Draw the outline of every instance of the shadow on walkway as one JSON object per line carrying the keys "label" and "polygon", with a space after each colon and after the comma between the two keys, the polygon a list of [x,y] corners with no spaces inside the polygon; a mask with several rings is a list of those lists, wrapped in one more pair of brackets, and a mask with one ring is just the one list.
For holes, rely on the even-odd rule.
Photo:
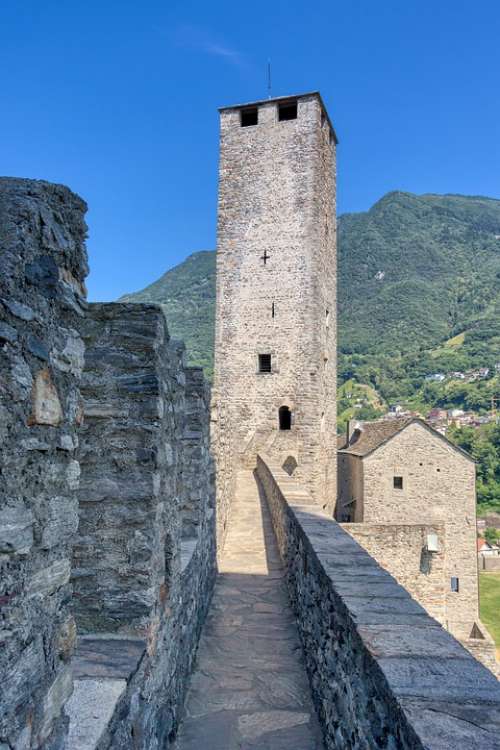
{"label": "shadow on walkway", "polygon": [[235,501],[232,507],[227,536],[211,607],[200,641],[196,668],[192,676],[176,747],[181,750],[323,750],[321,734],[312,703],[299,638],[290,606],[281,564],[267,504],[252,473],[248,471],[239,475]]}

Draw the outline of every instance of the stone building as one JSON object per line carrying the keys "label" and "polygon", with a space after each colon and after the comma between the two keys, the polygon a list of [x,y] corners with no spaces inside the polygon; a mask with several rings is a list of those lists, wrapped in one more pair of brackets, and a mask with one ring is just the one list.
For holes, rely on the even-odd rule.
{"label": "stone building", "polygon": [[256,453],[263,448],[279,458],[304,482],[319,502],[334,507],[336,479],[336,264],[335,171],[336,135],[319,93],[265,100],[221,109],[219,204],[218,209],[217,277],[214,398],[217,405],[216,449],[219,487],[232,493],[231,474],[244,464],[254,465]]}
{"label": "stone building", "polygon": [[493,643],[484,625],[480,622],[476,541],[476,515],[475,464],[472,458],[419,418],[349,422],[346,438],[338,453],[338,501],[335,516],[354,537],[448,630],[495,669]]}

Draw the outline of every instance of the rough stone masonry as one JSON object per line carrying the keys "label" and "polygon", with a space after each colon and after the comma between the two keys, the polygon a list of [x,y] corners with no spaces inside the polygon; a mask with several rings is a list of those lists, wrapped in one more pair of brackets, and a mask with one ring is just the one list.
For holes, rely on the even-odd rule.
{"label": "rough stone masonry", "polygon": [[209,448],[209,392],[200,369],[185,367],[183,344],[170,339],[162,308],[152,305],[86,305],[84,279],[87,273],[85,203],[66,188],[38,181],[4,179],[0,181],[0,424],[1,436],[0,497],[0,750],[89,750],[95,748],[146,750],[168,747],[174,734],[202,623],[210,600],[215,573],[214,473]]}
{"label": "rough stone masonry", "polygon": [[72,690],[71,657],[76,631],[71,609],[70,573],[72,541],[78,525],[77,489],[81,470],[74,454],[78,444],[77,431],[82,415],[78,384],[83,365],[84,346],[78,329],[86,309],[84,280],[87,273],[85,203],[67,188],[43,182],[2,178],[0,185],[0,440],[2,449],[0,495],[0,747],[18,750],[39,747],[50,749],[62,747],[67,721],[62,709]]}
{"label": "rough stone masonry", "polygon": [[[258,102],[248,107],[222,110],[222,164],[215,404],[211,410],[219,484],[218,505],[215,501],[209,439],[209,395],[200,370],[185,368],[183,345],[171,340],[161,308],[150,305],[85,305],[85,204],[65,187],[30,180],[0,179],[0,586],[0,750],[166,750],[175,741],[183,700],[215,578],[215,526],[221,544],[234,491],[235,470],[258,460],[258,476],[269,504],[326,746],[335,750],[500,748],[500,688],[497,681],[411,599],[339,525],[317,506],[335,500],[335,309],[333,174],[335,137],[318,93],[292,99]],[[253,626],[266,638],[265,612],[255,609]],[[284,747],[279,731],[266,747]],[[227,620],[218,635],[234,628]],[[220,738],[227,740],[221,714]],[[251,734],[245,747],[257,749]]]}
{"label": "rough stone masonry", "polygon": [[[73,554],[73,607],[80,636],[74,660],[75,694],[70,703],[71,724],[68,745],[73,750],[90,750],[89,736],[94,731],[100,747],[119,750],[162,750],[169,746],[176,731],[187,681],[195,655],[198,638],[210,599],[215,575],[215,523],[213,467],[209,449],[209,393],[200,369],[185,367],[183,344],[170,339],[162,308],[151,304],[92,304],[81,327],[86,348],[82,386],[84,421],[81,430],[80,454],[82,477],[78,494],[80,521]],[[101,710],[106,701],[110,709],[107,714]]]}
{"label": "rough stone masonry", "polygon": [[335,174],[336,136],[318,92],[295,97],[260,101],[221,109],[220,165],[217,254],[217,289],[214,387],[217,415],[214,436],[219,502],[222,506],[226,492],[234,492],[234,473],[244,465],[254,465],[257,452],[263,448],[296,466],[296,474],[310,489],[315,499],[333,509],[336,498],[336,265]]}

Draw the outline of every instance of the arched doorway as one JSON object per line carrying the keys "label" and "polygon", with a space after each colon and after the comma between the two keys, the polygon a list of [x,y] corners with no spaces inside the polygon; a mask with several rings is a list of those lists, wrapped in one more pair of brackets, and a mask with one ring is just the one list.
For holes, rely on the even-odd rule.
{"label": "arched doorway", "polygon": [[291,412],[288,406],[283,406],[279,408],[279,430],[291,430]]}

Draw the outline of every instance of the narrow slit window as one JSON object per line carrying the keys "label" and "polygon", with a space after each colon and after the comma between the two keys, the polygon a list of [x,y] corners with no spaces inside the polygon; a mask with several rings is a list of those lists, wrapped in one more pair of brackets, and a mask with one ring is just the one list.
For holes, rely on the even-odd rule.
{"label": "narrow slit window", "polygon": [[402,490],[403,488],[403,477],[401,476],[394,476],[393,479],[393,485],[395,489]]}
{"label": "narrow slit window", "polygon": [[244,127],[253,126],[258,124],[258,111],[257,107],[242,109],[240,113],[240,118],[241,126]]}
{"label": "narrow slit window", "polygon": [[297,101],[293,101],[291,102],[286,102],[278,104],[278,121],[284,121],[297,119]]}
{"label": "narrow slit window", "polygon": [[459,578],[457,577],[451,577],[451,591],[457,593],[459,592]]}
{"label": "narrow slit window", "polygon": [[273,301],[271,309],[271,313],[273,320],[275,317],[275,304]]}
{"label": "narrow slit window", "polygon": [[271,354],[259,354],[259,373],[272,373],[272,361]]}
{"label": "narrow slit window", "polygon": [[279,410],[279,430],[291,430],[291,417],[292,417],[290,409],[286,406],[282,406]]}

